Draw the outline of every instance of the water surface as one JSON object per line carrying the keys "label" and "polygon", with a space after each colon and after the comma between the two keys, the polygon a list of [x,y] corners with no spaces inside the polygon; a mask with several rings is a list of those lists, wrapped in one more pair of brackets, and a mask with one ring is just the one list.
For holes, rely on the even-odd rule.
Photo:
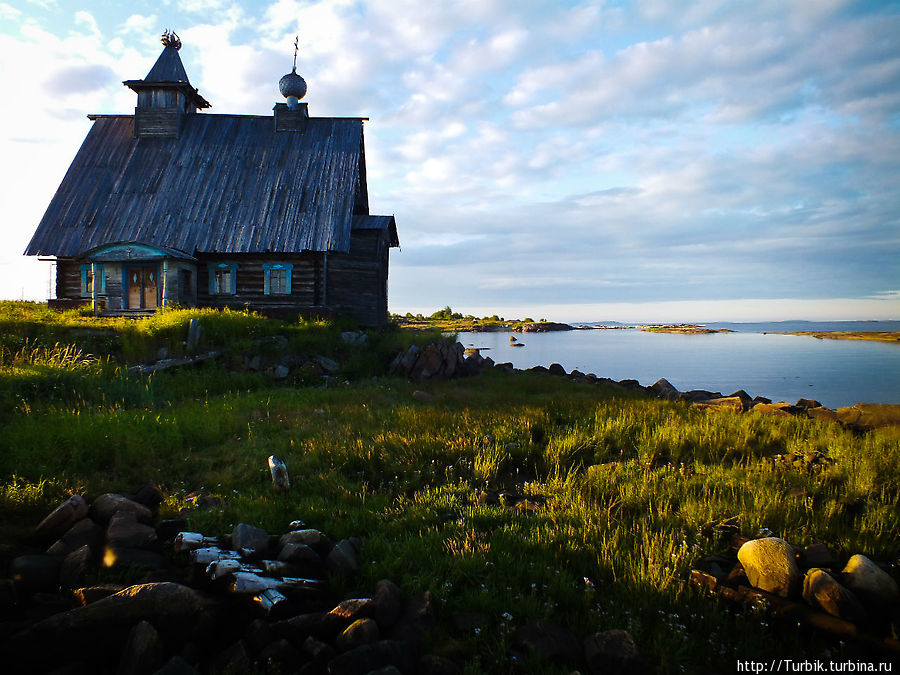
{"label": "water surface", "polygon": [[[517,369],[559,362],[567,371],[576,370],[617,380],[635,379],[648,386],[663,376],[679,390],[704,389],[729,394],[739,389],[775,400],[793,402],[800,398],[814,399],[831,408],[851,405],[857,402],[882,403],[900,403],[900,344],[853,340],[835,340],[757,332],[765,330],[823,330],[820,324],[799,322],[803,327],[786,327],[782,324],[709,324],[710,327],[727,327],[739,332],[708,334],[651,333],[632,329],[602,330],[580,330],[544,333],[459,333],[458,338],[464,345],[486,348],[482,353],[498,363],[511,362]],[[829,330],[897,330],[898,322],[878,322],[889,327],[874,327],[868,322],[841,323],[842,327]],[[510,335],[525,345],[521,347],[511,347]]]}

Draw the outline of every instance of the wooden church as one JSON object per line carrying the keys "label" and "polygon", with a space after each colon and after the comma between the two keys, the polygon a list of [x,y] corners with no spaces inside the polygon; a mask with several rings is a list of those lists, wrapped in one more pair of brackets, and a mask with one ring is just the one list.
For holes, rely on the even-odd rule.
{"label": "wooden church", "polygon": [[295,68],[278,83],[287,103],[276,103],[272,116],[212,114],[200,112],[211,105],[190,83],[179,55],[180,39],[167,31],[163,36],[163,51],[145,78],[123,82],[138,95],[134,115],[88,115],[93,124],[35,232],[25,253],[56,261],[56,307],[91,303],[98,311],[121,314],[145,312],[167,305],[249,308],[273,315],[300,313],[351,317],[364,326],[378,326],[386,322],[389,249],[399,245],[394,217],[369,215],[362,118],[310,118],[305,101],[306,83]]}

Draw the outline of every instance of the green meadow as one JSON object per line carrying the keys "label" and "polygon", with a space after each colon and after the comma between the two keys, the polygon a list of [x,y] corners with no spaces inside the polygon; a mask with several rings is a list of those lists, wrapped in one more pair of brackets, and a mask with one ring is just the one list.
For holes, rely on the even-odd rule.
{"label": "green meadow", "polygon": [[[610,388],[540,374],[491,372],[453,381],[417,383],[385,376],[387,363],[409,343],[439,339],[438,333],[392,329],[368,335],[365,348],[343,343],[339,336],[348,326],[326,321],[269,321],[250,313],[170,309],[146,319],[96,319],[79,312],[55,312],[37,304],[0,302],[0,545],[17,545],[51,508],[77,490],[88,498],[108,491],[132,491],[151,481],[166,495],[162,514],[175,515],[201,493],[221,498],[222,508],[188,511],[188,528],[208,534],[228,534],[239,521],[279,532],[297,518],[335,538],[363,536],[365,565],[360,579],[337,581],[344,588],[373,588],[377,579],[390,578],[410,593],[430,590],[438,603],[439,621],[427,638],[433,651],[466,663],[466,672],[556,672],[537,662],[513,663],[514,628],[534,619],[552,620],[582,637],[611,628],[629,629],[654,673],[732,672],[738,659],[852,657],[853,649],[775,622],[762,608],[737,608],[686,584],[693,561],[726,548],[733,531],[750,536],[764,527],[797,545],[824,542],[843,559],[857,552],[896,565],[900,554],[900,429],[892,427],[857,435],[833,423],[749,414],[711,413]],[[239,354],[269,348],[272,336],[282,336],[296,353],[327,356],[341,363],[341,371],[328,379],[299,371],[283,381],[241,368]],[[221,359],[144,376],[128,373],[127,365],[154,358],[161,346],[171,355],[181,354],[190,318],[201,319],[204,349],[224,348]],[[483,489],[507,489],[531,496],[538,507],[531,513],[478,501]],[[288,493],[273,492],[266,459],[273,454],[286,461],[294,486]],[[460,630],[451,619],[458,612],[480,613],[477,627]],[[773,457],[792,453],[815,462],[776,462]],[[415,390],[426,390],[432,398],[413,397]]]}

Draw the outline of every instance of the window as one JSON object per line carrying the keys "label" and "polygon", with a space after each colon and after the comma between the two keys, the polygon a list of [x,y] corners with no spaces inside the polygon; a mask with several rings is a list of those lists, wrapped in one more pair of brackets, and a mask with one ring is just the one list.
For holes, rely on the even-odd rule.
{"label": "window", "polygon": [[293,265],[288,263],[263,263],[264,277],[264,295],[289,295],[291,292],[291,281]]}
{"label": "window", "polygon": [[[82,297],[92,297],[94,290],[94,277],[91,264],[84,264],[80,266],[80,285]],[[94,264],[98,284],[97,289],[97,295],[105,295],[106,291],[105,274],[104,264]]]}
{"label": "window", "polygon": [[236,283],[237,263],[209,263],[208,267],[209,271],[209,291],[211,295],[232,295],[236,294]]}

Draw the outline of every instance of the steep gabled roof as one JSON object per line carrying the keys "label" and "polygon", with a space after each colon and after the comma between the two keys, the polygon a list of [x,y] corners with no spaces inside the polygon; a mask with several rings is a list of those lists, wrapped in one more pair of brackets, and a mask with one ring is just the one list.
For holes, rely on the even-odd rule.
{"label": "steep gabled roof", "polygon": [[182,92],[191,103],[197,108],[208,108],[212,105],[191,85],[179,54],[179,49],[171,44],[167,44],[148,74],[143,80],[127,80],[122,83],[136,92],[146,89],[156,89],[162,86],[176,89]]}
{"label": "steep gabled roof", "polygon": [[[40,223],[25,254],[71,257],[109,242],[133,241],[187,252],[247,253],[315,251],[349,251],[353,214],[367,214],[366,204],[354,205],[359,186],[362,158],[362,119],[310,118],[302,132],[275,133],[273,117],[195,114],[185,116],[180,138],[133,138],[133,116],[98,116]],[[370,226],[389,227],[389,223],[371,222]]]}

